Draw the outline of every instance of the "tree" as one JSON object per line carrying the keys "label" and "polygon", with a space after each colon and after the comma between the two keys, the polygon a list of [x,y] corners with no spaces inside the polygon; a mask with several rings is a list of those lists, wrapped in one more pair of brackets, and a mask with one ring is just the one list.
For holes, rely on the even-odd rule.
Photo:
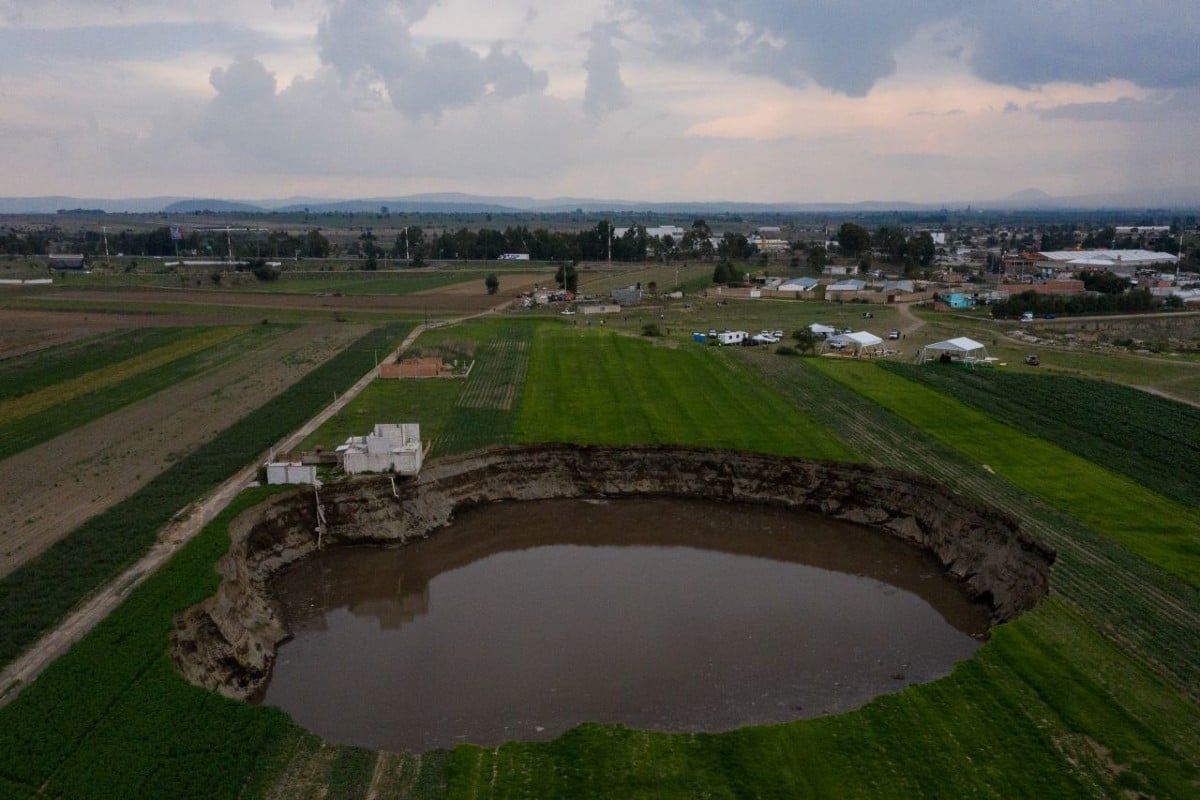
{"label": "tree", "polygon": [[907,241],[902,230],[896,227],[882,226],[874,232],[871,238],[872,244],[875,250],[883,254],[886,259],[893,263],[901,263],[905,257]]}
{"label": "tree", "polygon": [[837,239],[841,250],[844,255],[855,257],[866,251],[870,244],[870,234],[863,226],[850,222],[846,222],[841,225],[837,233]]}
{"label": "tree", "polygon": [[728,259],[723,258],[715,265],[713,276],[713,284],[733,284],[742,282],[742,276]]}
{"label": "tree", "polygon": [[929,267],[933,262],[936,252],[932,236],[928,231],[923,231],[909,238],[905,248],[908,257],[923,268]]}
{"label": "tree", "polygon": [[824,245],[814,245],[808,248],[807,262],[810,269],[817,272],[821,272],[828,262],[827,250]]}
{"label": "tree", "polygon": [[489,295],[494,295],[497,293],[500,284],[498,276],[494,273],[489,273],[485,279],[485,285]]}
{"label": "tree", "polygon": [[1118,276],[1110,271],[1101,272],[1083,271],[1080,276],[1086,290],[1098,292],[1104,294],[1122,294],[1131,287],[1131,283],[1126,279]]}
{"label": "tree", "polygon": [[796,344],[796,349],[803,353],[811,353],[815,351],[817,336],[808,328],[801,328],[793,331],[792,336]]}
{"label": "tree", "polygon": [[576,268],[573,264],[567,263],[562,263],[558,268],[555,275],[555,281],[558,286],[568,291],[576,292],[578,284],[578,273]]}
{"label": "tree", "polygon": [[302,253],[305,257],[314,258],[325,258],[329,256],[330,248],[329,241],[318,230],[314,229],[308,232],[304,239],[304,244],[302,248]]}
{"label": "tree", "polygon": [[746,259],[753,255],[755,248],[751,246],[744,235],[732,232],[725,232],[718,247],[718,254],[727,258],[736,259]]}

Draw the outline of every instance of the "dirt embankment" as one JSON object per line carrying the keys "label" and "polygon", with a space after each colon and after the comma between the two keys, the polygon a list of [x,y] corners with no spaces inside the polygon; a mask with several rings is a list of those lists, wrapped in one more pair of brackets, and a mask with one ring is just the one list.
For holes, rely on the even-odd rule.
{"label": "dirt embankment", "polygon": [[[449,523],[459,509],[490,502],[568,497],[679,496],[731,502],[761,503],[816,512],[878,528],[932,552],[973,598],[988,604],[997,623],[1014,618],[1046,595],[1054,553],[1020,532],[1014,519],[956,496],[939,483],[878,467],[676,447],[620,448],[551,445],[501,448],[432,464],[418,479],[395,482],[385,476],[363,477],[324,487],[320,495],[326,518],[323,543],[400,542],[426,536]],[[237,698],[251,695],[269,676],[277,645],[288,636],[266,588],[269,576],[317,549],[317,511],[311,488],[276,497],[242,515],[231,525],[232,549],[217,565],[224,578],[216,594],[178,618],[172,655],[179,669],[193,682]]]}

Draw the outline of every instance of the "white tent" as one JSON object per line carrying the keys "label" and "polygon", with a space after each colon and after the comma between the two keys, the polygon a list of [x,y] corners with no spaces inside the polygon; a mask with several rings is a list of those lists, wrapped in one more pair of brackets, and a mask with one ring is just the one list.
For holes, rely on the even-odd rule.
{"label": "white tent", "polygon": [[841,334],[827,338],[827,342],[831,348],[840,350],[848,348],[857,353],[861,353],[872,348],[878,348],[884,341],[879,337],[865,331],[859,331],[846,334]]}
{"label": "white tent", "polygon": [[983,344],[966,337],[958,337],[927,345],[922,349],[920,357],[920,364],[931,358],[935,358],[972,363],[985,359],[989,356]]}
{"label": "white tent", "polygon": [[811,323],[808,327],[811,332],[816,336],[820,338],[825,338],[838,333],[837,329],[831,326],[825,325],[818,323]]}

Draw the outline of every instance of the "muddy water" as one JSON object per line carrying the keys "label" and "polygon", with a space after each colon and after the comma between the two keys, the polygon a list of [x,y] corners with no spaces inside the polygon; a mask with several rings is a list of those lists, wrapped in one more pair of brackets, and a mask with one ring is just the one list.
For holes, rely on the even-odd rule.
{"label": "muddy water", "polygon": [[665,731],[716,731],[851,710],[878,695],[941,676],[977,649],[987,625],[986,610],[969,602],[929,555],[871,530],[819,516],[766,508],[660,498],[596,502],[561,500],[492,505],[465,513],[428,540],[402,548],[332,548],[291,568],[272,585],[295,638],[281,647],[273,676],[259,701],[285,709],[300,723],[331,742],[418,752],[468,741],[483,744],[551,738],[580,723],[594,721]]}

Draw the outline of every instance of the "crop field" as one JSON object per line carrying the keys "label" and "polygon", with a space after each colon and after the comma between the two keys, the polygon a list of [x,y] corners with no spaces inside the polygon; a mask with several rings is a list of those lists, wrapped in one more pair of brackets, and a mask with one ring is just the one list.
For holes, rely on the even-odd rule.
{"label": "crop field", "polygon": [[[232,348],[220,347],[236,337],[282,333],[280,328],[260,332],[258,328],[242,329],[225,327],[188,331],[179,329],[175,342],[155,348],[144,349],[141,353],[110,364],[83,371],[64,371],[62,380],[35,389],[23,380],[12,380],[12,388],[20,391],[24,383],[25,393],[0,402],[0,460],[40,443],[195,375],[211,363],[213,357],[230,358]],[[38,370],[33,373],[38,379],[46,379],[48,370]],[[24,361],[40,361],[40,358],[26,357]]]}
{"label": "crop field", "polygon": [[74,341],[51,348],[0,360],[0,401],[5,401],[31,393],[86,372],[123,362],[146,351],[172,344],[195,333],[186,329],[170,328],[144,328],[114,331],[94,336],[85,341]]}
{"label": "crop field", "polygon": [[612,289],[627,287],[640,282],[645,290],[650,283],[655,283],[660,292],[670,291],[677,283],[681,285],[694,284],[704,278],[706,283],[710,283],[714,265],[710,263],[679,264],[625,265],[618,267],[603,265],[583,265],[579,272],[578,288],[580,292],[590,295],[607,296]]}
{"label": "crop field", "polygon": [[651,341],[618,334],[547,328],[539,330],[531,367],[533,371],[522,407],[517,440],[523,442],[568,442],[580,444],[679,444],[746,449],[775,454],[855,461],[855,454],[804,413],[787,403],[779,394],[723,354],[710,349],[656,347]]}
{"label": "crop field", "polygon": [[191,452],[122,501],[93,517],[45,550],[41,555],[0,580],[0,619],[7,621],[0,635],[0,664],[6,664],[65,614],[80,599],[137,559],[154,541],[159,529],[180,510],[245,464],[251,462],[285,434],[294,429],[373,366],[374,350],[393,347],[412,326],[400,323],[371,330],[334,357],[311,369],[282,396],[246,415]]}
{"label": "crop field", "polygon": [[220,344],[154,370],[147,371],[92,394],[86,394],[6,426],[14,453],[0,462],[0,577],[11,571],[84,522],[138,491],[188,452],[261,405],[369,329],[360,326],[316,323],[302,326],[253,325]]}
{"label": "crop field", "polygon": [[520,410],[521,396],[528,368],[535,327],[527,324],[501,326],[490,340],[478,350],[472,370],[454,404],[432,450],[432,455],[448,455],[513,441],[514,424]]}
{"label": "crop field", "polygon": [[477,283],[482,289],[485,275],[495,272],[503,285],[524,285],[544,273],[553,276],[553,268],[546,267],[539,271],[526,265],[518,271],[501,267],[489,268],[477,266],[470,269],[383,269],[371,271],[341,269],[333,270],[294,271],[285,267],[276,280],[262,282],[251,272],[221,272],[221,280],[214,283],[211,278],[212,269],[194,268],[182,273],[140,273],[80,275],[66,279],[70,286],[117,289],[128,287],[174,289],[233,290],[241,292],[292,294],[402,295],[442,288],[464,283]]}
{"label": "crop field", "polygon": [[[644,308],[592,325],[518,314],[430,330],[414,349],[477,362],[468,380],[378,381],[305,442],[329,445],[378,421],[418,421],[435,444],[432,456],[506,441],[701,445],[881,464],[937,479],[963,495],[1000,509],[1058,552],[1051,595],[1036,610],[994,630],[984,647],[940,681],[907,688],[847,714],[713,734],[665,734],[588,724],[549,742],[460,747],[421,755],[377,753],[322,743],[275,709],[228,701],[184,683],[164,655],[173,615],[212,592],[230,518],[271,491],[250,490],[0,714],[0,798],[201,797],[205,798],[828,797],[1188,797],[1200,786],[1200,514],[1168,479],[1189,451],[1155,445],[1153,426],[1115,434],[1097,421],[1168,418],[1186,426],[1194,411],[1141,393],[1018,369],[991,375],[914,373],[907,367],[842,359],[785,358],[766,348],[714,348],[686,342],[690,330],[712,327],[791,329],[812,321],[854,324],[862,307],[798,301],[730,302],[723,306]],[[162,519],[252,456],[232,443],[295,427],[344,383],[370,369],[376,348],[401,337],[399,326],[360,341],[304,379],[308,388],[245,418],[178,462],[188,493],[159,503],[156,490],[120,506],[129,516],[91,534],[104,552],[118,539],[147,540]],[[43,629],[62,612],[41,613],[37,588],[71,584],[71,573],[107,554],[76,543],[18,593],[0,580],[0,661],[21,648],[7,623],[41,615]],[[1186,374],[1188,366],[1144,360],[1133,382],[1147,386]],[[900,327],[912,319],[876,306],[875,328]],[[636,335],[647,321],[673,330],[656,340]],[[1127,356],[1087,355],[1105,374]],[[945,337],[940,319],[906,342]],[[1140,475],[1131,477],[1112,461],[1121,449]]]}
{"label": "crop field", "polygon": [[1027,434],[954,399],[870,364],[816,360],[817,367],[956,449],[1053,506],[1065,509],[1095,532],[1111,537],[1131,552],[1196,586],[1200,586],[1200,510],[1182,505],[1034,435]]}
{"label": "crop field", "polygon": [[1053,375],[1034,375],[993,370],[967,370],[930,365],[924,368],[891,364],[887,367],[907,379],[925,383],[1106,468],[1118,472],[1185,505],[1200,506],[1200,474],[1177,466],[1200,463],[1200,409],[1109,382]]}

